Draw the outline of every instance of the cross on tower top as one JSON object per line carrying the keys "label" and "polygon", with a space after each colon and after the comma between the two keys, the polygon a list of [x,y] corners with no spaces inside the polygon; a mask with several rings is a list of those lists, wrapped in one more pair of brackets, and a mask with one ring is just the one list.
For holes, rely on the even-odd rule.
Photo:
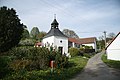
{"label": "cross on tower top", "polygon": [[54,19],[56,19],[56,14],[54,14]]}

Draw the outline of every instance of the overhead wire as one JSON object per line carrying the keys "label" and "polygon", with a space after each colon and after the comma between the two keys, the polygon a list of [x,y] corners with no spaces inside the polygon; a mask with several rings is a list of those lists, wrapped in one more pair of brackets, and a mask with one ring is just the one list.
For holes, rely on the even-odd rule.
{"label": "overhead wire", "polygon": [[65,13],[63,15],[67,16],[65,15],[69,16],[67,15],[74,17],[72,14],[71,15],[67,9],[65,10],[62,8],[60,7],[64,7],[59,5],[58,4],[55,0],[54,2],[52,1],[53,2],[46,0],[48,1],[45,0],[43,0],[41,1],[45,3],[52,8],[55,8],[59,11]]}

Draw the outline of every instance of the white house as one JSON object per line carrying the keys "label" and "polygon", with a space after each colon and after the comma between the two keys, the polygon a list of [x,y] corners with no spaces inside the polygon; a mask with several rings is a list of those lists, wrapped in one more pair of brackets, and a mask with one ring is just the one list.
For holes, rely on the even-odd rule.
{"label": "white house", "polygon": [[120,31],[117,35],[106,48],[107,55],[107,59],[114,60],[120,60]]}
{"label": "white house", "polygon": [[94,48],[96,53],[97,49],[96,37],[90,37],[88,38],[80,38],[79,41],[80,39],[80,44],[83,45],[88,46],[92,46],[93,48],[93,50]]}
{"label": "white house", "polygon": [[68,37],[63,34],[59,29],[58,26],[59,24],[55,18],[54,20],[51,24],[51,28],[49,32],[47,34],[43,39],[42,41],[44,45],[48,45],[53,47],[56,48],[58,49],[56,50],[58,50],[62,53],[60,54],[68,53]]}
{"label": "white house", "polygon": [[80,45],[90,46],[94,47],[92,48],[95,49],[95,53],[97,51],[96,38],[97,37],[90,37],[88,38],[82,38],[78,39],[72,38],[67,39],[69,40],[69,47],[78,47],[79,49]]}
{"label": "white house", "polygon": [[79,48],[80,47],[80,43],[79,39],[73,38],[68,38],[68,47],[70,48],[71,47],[75,47]]}

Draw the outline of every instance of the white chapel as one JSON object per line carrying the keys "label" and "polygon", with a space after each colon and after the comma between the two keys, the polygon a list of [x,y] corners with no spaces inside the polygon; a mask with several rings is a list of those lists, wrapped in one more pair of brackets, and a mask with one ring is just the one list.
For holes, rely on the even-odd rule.
{"label": "white chapel", "polygon": [[59,24],[56,19],[55,17],[53,21],[51,24],[51,28],[49,32],[47,34],[43,39],[42,43],[45,45],[46,44],[48,44],[53,47],[56,47],[57,50],[60,51],[61,54],[67,54],[68,52],[68,37],[66,36],[60,31],[58,25],[59,27]]}

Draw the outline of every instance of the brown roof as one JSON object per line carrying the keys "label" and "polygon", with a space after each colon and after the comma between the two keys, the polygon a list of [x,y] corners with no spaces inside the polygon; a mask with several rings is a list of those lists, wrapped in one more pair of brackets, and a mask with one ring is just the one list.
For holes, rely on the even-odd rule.
{"label": "brown roof", "polygon": [[73,38],[68,38],[68,41],[76,43],[80,44],[79,43],[79,39]]}
{"label": "brown roof", "polygon": [[91,37],[89,38],[82,38],[78,39],[72,38],[68,38],[68,41],[73,42],[79,44],[84,44],[95,43],[93,42],[97,39],[95,37]]}
{"label": "brown roof", "polygon": [[92,37],[88,38],[81,38],[79,39],[81,44],[85,44],[94,43],[96,39],[96,37]]}
{"label": "brown roof", "polygon": [[118,36],[120,33],[120,31],[116,36],[116,37],[112,39],[112,40],[105,49],[106,50],[112,43]]}

